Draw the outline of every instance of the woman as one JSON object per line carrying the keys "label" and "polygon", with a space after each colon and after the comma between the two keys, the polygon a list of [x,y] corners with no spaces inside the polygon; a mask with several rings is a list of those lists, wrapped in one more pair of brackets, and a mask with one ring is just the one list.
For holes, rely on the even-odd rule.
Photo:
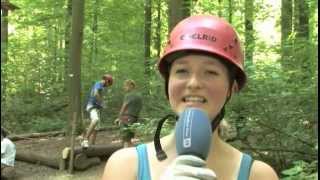
{"label": "woman", "polygon": [[153,142],[133,148],[124,149],[116,152],[108,160],[103,176],[102,180],[121,179],[132,180],[136,179],[143,180],[150,179],[154,180],[161,179],[204,179],[211,180],[215,179],[224,180],[277,180],[278,178],[274,170],[267,164],[261,161],[255,160],[253,161],[250,156],[245,154],[223,141],[220,137],[216,129],[223,118],[224,114],[224,107],[234,93],[242,89],[246,81],[246,77],[243,67],[243,54],[237,34],[232,26],[224,20],[214,16],[204,15],[198,15],[189,17],[180,22],[172,31],[163,56],[160,58],[158,66],[160,72],[165,80],[166,93],[172,109],[176,114],[180,114],[185,108],[190,107],[199,108],[206,112],[211,120],[212,136],[210,150],[206,160],[187,155],[177,156],[174,133],[161,138],[161,143],[165,156],[159,156],[160,149],[155,147]]}

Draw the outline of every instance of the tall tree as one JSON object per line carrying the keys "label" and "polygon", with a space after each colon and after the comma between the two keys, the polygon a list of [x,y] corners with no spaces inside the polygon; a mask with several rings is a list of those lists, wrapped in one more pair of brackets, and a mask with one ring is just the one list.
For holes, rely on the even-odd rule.
{"label": "tall tree", "polygon": [[161,6],[162,8],[161,4],[161,0],[157,0],[157,19],[156,24],[157,22],[156,33],[156,42],[155,44],[157,52],[157,57],[159,57],[161,52]]}
{"label": "tall tree", "polygon": [[151,18],[152,20],[151,13],[151,0],[145,0],[145,26],[144,31],[145,29],[144,38],[144,66],[145,72],[144,70],[145,80],[145,89],[147,90],[145,93],[149,94],[149,84],[150,78],[149,80],[150,74],[150,61],[151,55],[150,55],[151,37]]}
{"label": "tall tree", "polygon": [[71,71],[70,66],[69,56],[70,52],[70,43],[71,25],[72,7],[72,0],[66,0],[66,7],[65,18],[65,22],[64,43],[65,41],[64,46],[65,49],[64,54],[64,61],[65,65],[64,70],[65,68],[65,86],[64,86],[67,90],[68,94],[72,94],[69,92],[71,91],[69,87],[70,82],[70,78],[69,77]]}
{"label": "tall tree", "polygon": [[232,24],[233,9],[233,5],[231,4],[233,4],[233,0],[228,0],[228,21]]}
{"label": "tall tree", "polygon": [[[89,63],[90,68],[89,69],[89,73],[94,72],[93,71],[92,66],[93,68],[93,60],[94,62],[97,58],[98,54],[97,42],[98,24],[99,5],[99,0],[95,0],[94,4],[93,5],[94,12],[93,16],[92,29],[92,40],[91,49],[91,53],[90,62],[92,63]],[[89,75],[89,77],[91,77],[90,74]]]}
{"label": "tall tree", "polygon": [[169,25],[169,33],[177,23],[186,17],[190,16],[191,10],[190,12],[191,6],[191,0],[169,0],[169,6],[168,10],[169,10],[168,14],[169,20],[168,19]]}
{"label": "tall tree", "polygon": [[253,54],[255,45],[254,38],[254,32],[255,32],[253,28],[254,16],[253,11],[254,13],[254,0],[245,0],[245,56],[246,62],[248,65],[252,64],[253,58]]}
{"label": "tall tree", "polygon": [[72,107],[72,120],[71,118],[72,123],[71,146],[71,151],[69,167],[69,173],[73,172],[74,140],[75,130],[77,122],[80,122],[81,118],[81,102],[80,98],[81,86],[80,82],[81,66],[81,55],[82,45],[84,17],[84,0],[72,0],[72,28],[71,41],[70,56],[71,66],[72,72],[70,77],[71,79],[70,83],[72,91],[70,95],[71,99],[70,103]]}
{"label": "tall tree", "polygon": [[292,69],[295,70],[299,70],[294,73],[293,76],[295,80],[299,80],[304,83],[309,84],[312,76],[312,72],[314,72],[314,67],[312,67],[312,59],[310,54],[309,33],[309,9],[307,0],[294,0],[294,21],[293,25],[294,25],[295,36],[293,44],[294,60],[292,64]]}
{"label": "tall tree", "polygon": [[221,17],[222,17],[222,8],[223,4],[222,6],[222,0],[218,0],[218,16]]}
{"label": "tall tree", "polygon": [[6,100],[5,97],[6,97],[5,92],[6,85],[5,82],[5,76],[4,67],[7,61],[8,57],[7,44],[8,46],[8,11],[18,9],[18,7],[14,5],[7,0],[1,0],[1,108],[1,119],[5,120],[4,115],[4,105]]}
{"label": "tall tree", "polygon": [[290,56],[292,52],[292,44],[290,39],[289,38],[292,33],[292,8],[293,8],[292,4],[292,0],[282,0],[281,3],[281,63],[283,68],[287,69]]}

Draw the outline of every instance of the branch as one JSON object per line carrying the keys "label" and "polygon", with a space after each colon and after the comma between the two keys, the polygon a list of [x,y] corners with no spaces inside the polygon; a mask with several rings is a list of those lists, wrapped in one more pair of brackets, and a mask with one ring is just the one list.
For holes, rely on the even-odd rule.
{"label": "branch", "polygon": [[253,121],[259,125],[259,126],[268,128],[274,131],[276,131],[280,133],[284,134],[290,137],[294,138],[300,142],[309,146],[313,148],[314,146],[314,145],[294,135],[292,135],[282,130],[269,126],[266,124],[256,121]]}
{"label": "branch", "polygon": [[288,149],[283,149],[275,147],[260,148],[256,147],[245,147],[241,149],[247,150],[251,150],[256,152],[259,151],[263,151],[280,152],[284,152],[295,153],[305,155],[312,156],[312,158],[316,157],[317,155],[317,153],[312,152],[308,152],[296,150]]}

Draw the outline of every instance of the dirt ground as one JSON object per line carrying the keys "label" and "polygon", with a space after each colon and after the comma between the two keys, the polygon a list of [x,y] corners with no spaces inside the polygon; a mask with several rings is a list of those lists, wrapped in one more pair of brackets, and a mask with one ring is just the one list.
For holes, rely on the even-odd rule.
{"label": "dirt ground", "polygon": [[[68,174],[67,170],[62,171],[42,165],[28,163],[17,160],[15,163],[16,175],[16,180],[93,180],[100,179],[102,175],[106,160],[102,160],[102,162],[98,165],[85,170],[86,171],[76,171],[72,174]],[[62,149],[70,144],[70,140],[62,136],[58,137],[42,138],[31,138],[33,139],[15,141],[17,152],[22,151],[26,152],[26,151],[43,155],[58,156],[61,154]],[[115,143],[120,142],[117,133],[113,132],[103,131],[99,131],[97,137],[96,144],[102,144]],[[79,146],[80,141],[76,139],[76,145]]]}

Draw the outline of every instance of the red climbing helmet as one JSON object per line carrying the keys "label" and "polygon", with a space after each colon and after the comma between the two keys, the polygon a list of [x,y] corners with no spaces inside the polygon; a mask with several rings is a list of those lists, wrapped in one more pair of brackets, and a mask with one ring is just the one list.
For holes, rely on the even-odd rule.
{"label": "red climbing helmet", "polygon": [[161,74],[167,81],[168,75],[168,68],[171,62],[167,62],[175,58],[168,58],[177,52],[188,50],[193,50],[200,51],[212,54],[219,57],[223,60],[229,62],[229,64],[234,65],[236,70],[236,74],[235,76],[237,84],[237,90],[240,90],[244,85],[246,81],[246,75],[244,71],[243,65],[244,57],[241,47],[240,41],[236,32],[232,26],[226,21],[218,17],[213,16],[209,15],[194,15],[196,16],[191,16],[183,20],[175,26],[171,33],[163,54],[158,63],[158,68]]}
{"label": "red climbing helmet", "polygon": [[112,85],[113,81],[113,77],[109,74],[104,74],[106,75],[103,75],[102,79],[106,81],[107,83],[108,81],[108,85]]}

